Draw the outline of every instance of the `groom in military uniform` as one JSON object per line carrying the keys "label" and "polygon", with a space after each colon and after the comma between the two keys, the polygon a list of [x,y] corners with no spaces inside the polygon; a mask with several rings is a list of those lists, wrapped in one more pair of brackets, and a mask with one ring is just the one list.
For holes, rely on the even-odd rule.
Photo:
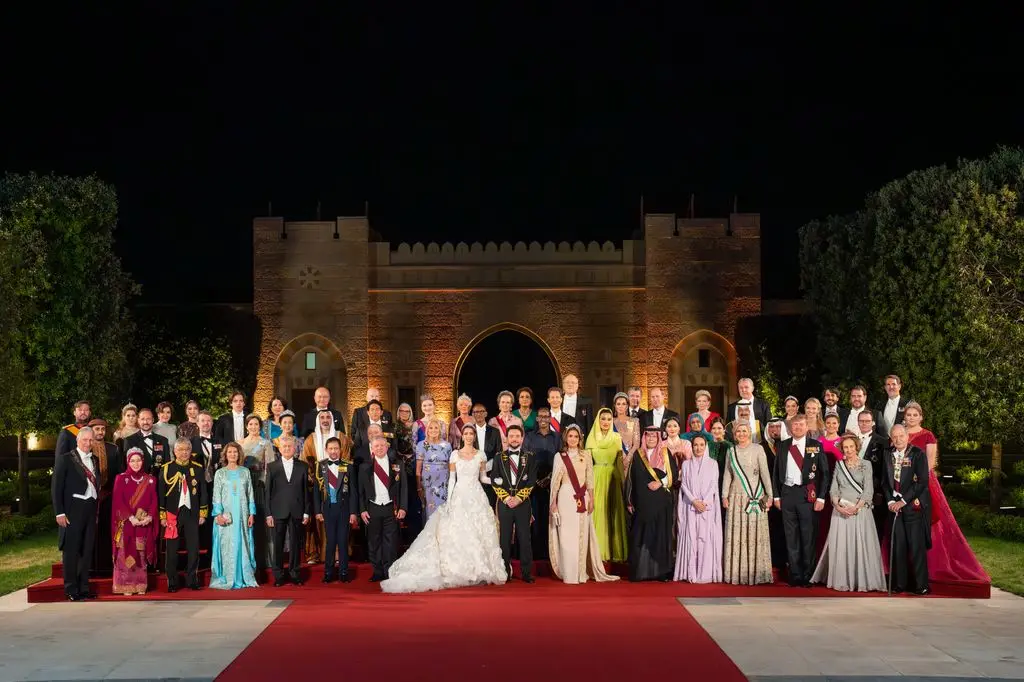
{"label": "groom in military uniform", "polygon": [[[315,475],[316,483],[313,490],[314,510],[317,520],[325,523],[326,543],[323,583],[332,583],[336,577],[342,582],[350,582],[348,570],[348,548],[349,526],[356,526],[359,509],[359,498],[355,487],[357,468],[350,458],[351,442],[344,433],[340,437],[330,437],[325,444],[326,458],[317,463]],[[335,563],[336,553],[339,559]],[[342,439],[346,441],[343,448]]]}
{"label": "groom in military uniform", "polygon": [[516,536],[522,577],[525,583],[533,583],[531,534],[532,506],[530,495],[535,484],[536,460],[534,453],[522,451],[524,433],[522,427],[513,423],[507,430],[508,450],[495,457],[493,467],[490,473],[491,483],[497,499],[496,512],[499,525],[500,541],[504,561],[510,578],[511,574],[512,540],[514,530]]}

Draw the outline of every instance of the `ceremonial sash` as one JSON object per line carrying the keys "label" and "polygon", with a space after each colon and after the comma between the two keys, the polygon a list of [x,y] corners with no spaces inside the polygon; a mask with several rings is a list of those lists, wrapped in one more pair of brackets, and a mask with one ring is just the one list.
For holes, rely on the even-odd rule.
{"label": "ceremonial sash", "polygon": [[328,485],[332,488],[337,489],[338,487],[338,478],[331,470],[329,465],[327,465],[324,467],[326,471],[326,477]]}
{"label": "ceremonial sash", "polygon": [[[802,477],[804,458],[795,444],[791,444],[789,451],[790,455],[800,471]],[[807,497],[807,501],[811,502],[815,502],[817,498],[816,493],[816,483],[812,480],[806,484]]]}
{"label": "ceremonial sash", "polygon": [[[669,460],[671,455],[666,448],[663,452],[663,456],[666,466],[666,471],[667,483],[663,485],[663,489],[667,491],[671,494],[671,489],[673,482],[671,468],[671,464]],[[637,453],[640,457],[642,463],[653,480],[661,483],[661,479],[657,475],[648,460],[645,449],[641,448]]]}
{"label": "ceremonial sash", "polygon": [[378,461],[374,458],[374,472],[377,477],[384,486],[389,490],[390,484],[389,477],[387,473],[380,465]]}
{"label": "ceremonial sash", "polygon": [[[86,465],[84,461],[79,456],[79,461],[88,480],[92,484],[96,490],[98,496],[100,488],[97,482],[96,476],[90,467]],[[76,453],[77,456],[77,450]]]}
{"label": "ceremonial sash", "polygon": [[560,433],[561,427],[559,421],[553,415],[550,419],[551,425],[553,426],[555,433]]}
{"label": "ceremonial sash", "polygon": [[863,487],[855,481],[844,460],[839,460],[838,464],[838,468],[843,474],[848,483],[852,486],[859,495],[863,495]]}
{"label": "ceremonial sash", "polygon": [[576,511],[581,514],[586,513],[585,497],[586,493],[586,489],[581,485],[571,459],[567,454],[562,453],[561,456],[571,484],[574,490],[574,496],[576,500]]}
{"label": "ceremonial sash", "polygon": [[757,489],[754,490],[745,472],[738,463],[735,449],[730,451],[729,462],[733,475],[738,478],[745,493],[748,497],[748,502],[745,509],[746,514],[757,513],[762,513],[762,509],[760,505],[760,500],[764,493],[763,485],[759,477]]}
{"label": "ceremonial sash", "polygon": [[507,437],[507,426],[502,418],[499,416],[496,417],[496,421],[502,433],[502,437]]}

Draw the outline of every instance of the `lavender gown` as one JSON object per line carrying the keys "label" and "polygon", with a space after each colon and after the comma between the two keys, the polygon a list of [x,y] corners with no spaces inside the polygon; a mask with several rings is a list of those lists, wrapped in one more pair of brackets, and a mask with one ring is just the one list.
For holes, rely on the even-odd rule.
{"label": "lavender gown", "polygon": [[[718,466],[717,462],[706,455],[684,460],[680,468],[681,490],[677,505],[678,535],[674,580],[695,583],[722,582],[722,550],[723,536]],[[701,500],[707,503],[707,510],[700,514],[692,505],[693,500]]]}

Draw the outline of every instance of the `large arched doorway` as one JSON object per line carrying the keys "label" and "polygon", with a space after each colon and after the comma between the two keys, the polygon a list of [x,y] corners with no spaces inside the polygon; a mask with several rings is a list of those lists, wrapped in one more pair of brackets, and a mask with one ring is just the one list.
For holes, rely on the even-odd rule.
{"label": "large arched doorway", "polygon": [[486,330],[473,339],[463,352],[455,371],[455,398],[464,393],[487,407],[489,417],[497,413],[497,394],[503,390],[516,392],[519,387],[529,387],[533,391],[535,408],[546,404],[546,391],[550,387],[558,384],[558,370],[554,356],[543,340],[524,327],[508,323]]}
{"label": "large arched doorway", "polygon": [[724,415],[728,403],[733,393],[736,382],[737,361],[734,346],[724,337],[709,330],[699,330],[688,335],[677,344],[671,357],[669,369],[669,404],[671,408],[685,415],[696,410],[695,395],[698,390],[707,390],[712,396],[711,410]]}
{"label": "large arched doorway", "polygon": [[313,396],[316,388],[322,385],[330,389],[332,406],[344,414],[347,410],[347,375],[345,363],[337,346],[324,336],[313,333],[306,333],[295,338],[282,349],[275,367],[274,393],[283,397],[301,422],[302,416],[315,406]]}

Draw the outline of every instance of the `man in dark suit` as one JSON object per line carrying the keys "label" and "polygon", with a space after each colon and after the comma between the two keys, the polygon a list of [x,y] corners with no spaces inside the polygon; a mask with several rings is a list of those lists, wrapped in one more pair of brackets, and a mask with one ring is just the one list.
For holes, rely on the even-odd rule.
{"label": "man in dark suit", "polygon": [[885,477],[885,458],[889,443],[887,438],[882,437],[876,433],[874,419],[871,410],[864,410],[858,414],[858,435],[860,439],[860,459],[869,462],[872,468],[872,479],[874,493],[872,511],[879,537],[883,536],[884,525],[887,515],[883,492],[883,481]]}
{"label": "man in dark suit", "polygon": [[[190,439],[192,448],[191,459],[203,469],[203,477],[211,500],[212,499],[214,475],[220,467],[221,454],[224,444],[213,436],[213,416],[208,412],[202,411],[198,414],[196,422],[199,433]],[[200,530],[200,541],[201,547],[208,550],[212,549],[212,536],[214,523],[203,525]],[[210,557],[209,551],[206,556]]]}
{"label": "man in dark suit", "polygon": [[331,406],[331,392],[326,386],[320,386],[315,390],[314,395],[315,407],[307,412],[303,418],[301,432],[303,438],[307,437],[315,431],[318,427],[317,416],[320,412],[327,411],[331,412],[334,419],[334,425],[336,433],[345,433],[345,423],[342,414]]}
{"label": "man in dark suit", "polygon": [[357,447],[366,442],[366,433],[369,426],[374,425],[380,427],[382,433],[390,442],[394,443],[395,427],[390,414],[384,410],[379,400],[373,399],[368,402],[365,408],[361,408],[354,413],[354,419],[358,417],[359,426],[358,430],[353,420],[352,433],[353,444]]}
{"label": "man in dark suit", "polygon": [[817,531],[817,514],[821,512],[830,487],[830,472],[827,455],[823,450],[820,442],[807,436],[807,423],[804,414],[798,414],[790,420],[792,437],[779,443],[772,480],[774,495],[774,506],[782,511],[783,522],[789,568],[789,585],[808,587],[810,578],[815,567],[815,558]]}
{"label": "man in dark suit", "polygon": [[551,427],[556,433],[561,434],[562,430],[570,425],[577,423],[575,419],[569,414],[563,411],[563,390],[559,387],[555,386],[548,389],[547,398],[551,420]]}
{"label": "man in dark suit", "polygon": [[642,391],[640,387],[636,386],[632,386],[627,390],[628,400],[627,416],[636,418],[642,421],[642,415],[648,411],[641,407],[642,395]]}
{"label": "man in dark suit", "polygon": [[737,409],[740,402],[744,400],[750,401],[752,410],[753,417],[763,425],[768,423],[772,416],[768,404],[763,400],[754,396],[754,384],[752,379],[748,378],[743,378],[738,381],[737,387],[740,397],[737,401],[730,403],[727,408],[727,413],[725,419],[726,423],[737,420]]}
{"label": "man in dark suit", "polygon": [[859,424],[859,417],[862,412],[870,413],[877,435],[884,437],[888,442],[888,433],[884,431],[884,427],[881,423],[881,413],[868,407],[866,403],[867,397],[867,390],[862,385],[857,385],[850,389],[850,408],[846,410],[846,420],[840,423],[840,433],[850,432],[855,433],[860,433]]}
{"label": "man in dark suit", "polygon": [[929,472],[926,452],[917,447],[909,444],[909,436],[905,426],[898,424],[893,427],[891,434],[893,444],[887,449],[883,487],[886,505],[891,515],[892,550],[890,558],[890,586],[893,592],[905,592],[908,585],[908,563],[913,571],[913,594],[924,595],[929,593],[927,551],[930,545],[930,516],[931,499],[928,485]]}
{"label": "man in dark suit", "polygon": [[888,397],[884,406],[880,411],[881,415],[881,426],[884,432],[881,434],[887,436],[894,425],[904,423],[904,415],[908,399],[901,396],[902,383],[899,376],[892,374],[885,377],[885,391]]}
{"label": "man in dark suit", "polygon": [[59,531],[59,548],[62,552],[65,597],[72,602],[97,597],[89,588],[89,574],[95,545],[97,508],[100,485],[100,470],[92,454],[94,433],[92,429],[86,426],[77,431],[75,448],[58,456],[51,482],[51,495]]}
{"label": "man in dark suit", "polygon": [[[157,476],[157,470],[173,458],[173,454],[169,440],[153,431],[154,417],[153,412],[148,408],[142,408],[138,413],[138,431],[127,437],[124,441],[125,452],[136,447],[142,450],[144,459],[143,471]],[[125,472],[126,462],[118,462],[117,468],[113,470],[115,475]]]}
{"label": "man in dark suit", "polygon": [[387,579],[389,569],[398,556],[399,522],[406,517],[408,495],[405,469],[395,452],[389,452],[388,440],[382,435],[374,435],[370,443],[371,459],[359,468],[358,481],[361,514],[366,530],[369,558],[374,572],[369,580],[376,582]]}
{"label": "man in dark suit", "polygon": [[89,423],[91,416],[91,407],[89,402],[83,400],[75,403],[74,408],[74,412],[75,422],[64,427],[60,430],[54,452],[55,456],[55,461],[61,454],[73,450],[76,446],[78,431]]}
{"label": "man in dark suit", "polygon": [[[354,445],[358,446],[364,439],[366,429],[372,421],[377,421],[385,434],[394,432],[393,415],[388,411],[383,409],[380,397],[380,391],[375,388],[369,388],[366,393],[367,399],[366,405],[355,409],[352,416],[350,426]],[[381,411],[376,420],[372,419],[369,414],[369,410],[371,402],[376,402]]]}
{"label": "man in dark suit", "polygon": [[96,550],[93,555],[92,571],[97,575],[105,577],[111,575],[113,568],[113,557],[109,549],[112,545],[111,530],[112,502],[112,494],[114,482],[113,468],[124,459],[117,445],[111,442],[106,442],[107,422],[101,418],[92,418],[87,425],[93,429],[93,446],[92,450],[93,460],[98,466],[99,475],[98,508],[96,538]]}
{"label": "man in dark suit", "polygon": [[[503,450],[501,435],[498,429],[488,424],[486,407],[481,403],[475,403],[470,410],[476,432],[476,448],[484,453],[487,461],[485,466],[488,476],[493,468],[495,456]],[[493,507],[496,501],[493,489],[490,485],[483,485],[489,504]]]}
{"label": "man in dark suit", "polygon": [[839,426],[838,431],[841,436],[845,432],[845,428],[849,417],[849,408],[840,405],[839,398],[840,398],[839,389],[834,387],[824,389],[823,396],[822,420],[830,414],[836,415],[839,421]]}
{"label": "man in dark suit", "polygon": [[267,526],[274,529],[273,573],[276,587],[282,586],[285,582],[283,562],[285,535],[289,535],[289,578],[296,585],[303,585],[300,574],[301,552],[305,537],[305,526],[309,523],[311,514],[311,500],[308,485],[309,470],[306,463],[295,457],[296,443],[294,438],[284,438],[279,441],[280,458],[268,465],[266,491]]}
{"label": "man in dark suit", "polygon": [[[326,539],[325,567],[322,582],[326,584],[334,581],[336,577],[342,582],[350,582],[348,571],[348,546],[349,526],[356,527],[359,508],[357,477],[357,467],[350,459],[342,458],[342,441],[337,437],[331,437],[325,444],[326,458],[317,463],[313,490],[314,510],[317,520],[325,524]],[[346,447],[345,455],[349,454]]]}
{"label": "man in dark suit", "polygon": [[533,514],[530,496],[535,484],[537,463],[535,453],[522,450],[524,434],[522,427],[516,423],[507,428],[508,450],[496,457],[490,476],[491,483],[498,501],[496,512],[498,521],[500,545],[508,574],[511,579],[512,542],[514,533],[517,541],[522,579],[527,583],[533,583],[532,570],[532,543],[530,527]]}
{"label": "man in dark suit", "polygon": [[245,416],[245,395],[239,391],[234,391],[230,399],[231,411],[219,417],[216,421],[214,428],[214,438],[224,444],[234,441],[240,443],[246,437]]}
{"label": "man in dark suit", "polygon": [[575,422],[583,429],[584,434],[589,434],[594,418],[594,408],[591,400],[579,394],[580,383],[575,374],[568,374],[563,379],[562,411],[572,417]]}
{"label": "man in dark suit", "polygon": [[[650,391],[651,409],[645,412],[642,417],[640,423],[641,430],[645,430],[649,427],[653,426],[660,429],[664,438],[665,435],[665,422],[670,418],[675,417],[682,426],[683,422],[677,412],[668,408],[664,402],[664,392],[659,388],[655,388]],[[686,431],[685,427],[681,430]]]}

